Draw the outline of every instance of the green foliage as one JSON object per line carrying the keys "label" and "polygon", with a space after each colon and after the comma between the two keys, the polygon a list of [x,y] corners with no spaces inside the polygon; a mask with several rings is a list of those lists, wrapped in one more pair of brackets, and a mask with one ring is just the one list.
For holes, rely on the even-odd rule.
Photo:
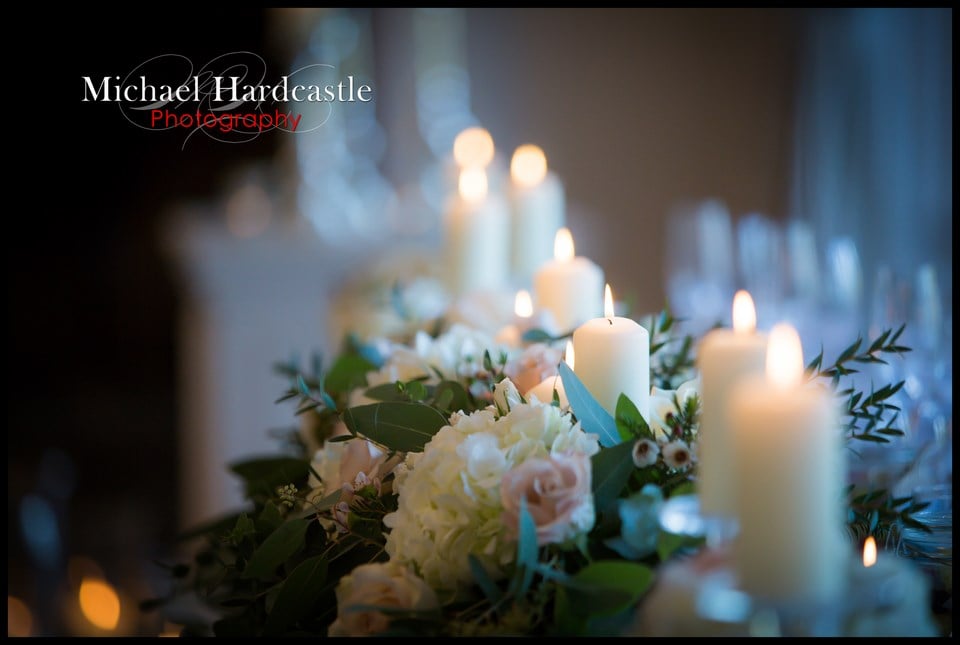
{"label": "green foliage", "polygon": [[[644,419],[634,403],[621,394],[614,415],[604,409],[565,363],[558,367],[572,413],[585,431],[598,435],[601,448],[591,459],[595,525],[588,535],[564,544],[538,545],[535,522],[525,499],[521,503],[514,562],[496,572],[480,553],[467,555],[474,585],[459,596],[441,598],[441,610],[422,612],[368,606],[391,617],[389,635],[411,636],[556,635],[606,636],[622,631],[653,583],[657,565],[703,547],[703,539],[667,533],[659,525],[659,510],[670,497],[695,493],[696,467],[670,468],[661,454],[653,464],[637,468],[634,452],[640,440],[653,442],[678,441],[694,444],[699,426],[700,400],[695,396],[674,403],[677,411],[664,419]],[[243,481],[250,507],[184,534],[183,539],[204,539],[193,562],[164,565],[175,585],[171,595],[143,602],[147,611],[182,593],[195,592],[221,615],[208,630],[192,626],[189,633],[234,637],[324,636],[337,613],[336,588],[341,579],[361,564],[387,561],[385,516],[398,508],[392,475],[342,488],[311,490],[309,455],[298,442],[299,453],[244,460],[229,467]],[[489,405],[492,389],[502,378],[507,356],[486,353],[471,357],[471,378],[433,372],[409,381],[368,386],[367,375],[383,362],[374,349],[349,336],[340,355],[328,365],[316,354],[304,370],[296,359],[275,366],[290,382],[279,401],[315,426],[317,440],[333,442],[368,438],[397,458],[422,449],[457,410],[469,413]],[[866,345],[858,339],[828,366],[820,355],[808,367],[810,379],[825,378],[846,402],[844,432],[849,439],[882,443],[901,433],[894,425],[899,411],[892,402],[903,383],[892,383],[861,393],[843,382],[862,364],[884,362],[884,356],[910,351],[898,343],[903,328],[885,332]],[[850,538],[857,541],[868,535],[893,540],[904,527],[926,528],[916,517],[926,506],[909,497],[893,497],[887,490],[845,490]],[[677,334],[677,320],[666,310],[646,321],[651,340],[651,382],[662,389],[673,389],[692,376],[694,338]],[[535,329],[524,334],[524,342],[555,342],[562,339]],[[349,407],[350,394],[359,389],[373,404]],[[342,420],[350,435],[330,438]]]}

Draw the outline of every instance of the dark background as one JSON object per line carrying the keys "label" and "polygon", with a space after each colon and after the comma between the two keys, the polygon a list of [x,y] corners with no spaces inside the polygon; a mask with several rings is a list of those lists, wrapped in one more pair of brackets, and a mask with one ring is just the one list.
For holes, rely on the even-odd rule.
{"label": "dark background", "polygon": [[[8,466],[8,593],[29,601],[44,618],[41,600],[55,588],[67,556],[83,554],[98,562],[112,581],[130,574],[142,581],[159,572],[148,560],[166,554],[176,531],[176,480],[175,318],[177,299],[172,271],[158,244],[161,213],[174,201],[212,198],[221,188],[225,172],[235,165],[271,154],[277,139],[265,136],[244,145],[227,146],[196,137],[184,151],[178,138],[136,128],[124,121],[115,104],[81,102],[83,76],[125,75],[133,66],[159,53],[178,52],[200,61],[237,48],[263,52],[263,11],[231,8],[229,13],[191,9],[187,20],[180,12],[166,11],[128,22],[136,29],[117,28],[91,11],[65,20],[56,58],[57,99],[44,100],[45,124],[32,130],[24,183],[10,186],[27,210],[8,209],[18,232],[8,238],[9,319]],[[59,523],[57,557],[40,562],[25,548],[20,513],[22,496],[36,493],[55,507]],[[60,631],[48,606],[48,633]]]}

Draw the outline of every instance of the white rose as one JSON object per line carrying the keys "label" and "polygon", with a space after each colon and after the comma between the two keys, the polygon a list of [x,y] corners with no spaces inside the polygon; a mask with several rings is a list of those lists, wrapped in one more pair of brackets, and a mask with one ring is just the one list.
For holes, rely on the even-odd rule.
{"label": "white rose", "polygon": [[516,537],[519,530],[519,515],[521,499],[526,498],[527,508],[535,524],[538,545],[564,542],[590,530],[594,525],[595,516],[591,484],[591,461],[586,455],[574,453],[553,455],[549,457],[529,459],[505,474],[501,487],[501,501],[504,509],[503,520],[511,536]]}
{"label": "white rose", "polygon": [[437,608],[439,604],[433,590],[422,580],[401,565],[393,562],[364,564],[357,567],[348,575],[341,578],[336,589],[338,618],[330,625],[328,636],[367,636],[381,633],[389,627],[390,617],[382,612],[371,609],[360,609],[361,606],[376,606],[393,609],[406,609],[416,611],[428,611]]}

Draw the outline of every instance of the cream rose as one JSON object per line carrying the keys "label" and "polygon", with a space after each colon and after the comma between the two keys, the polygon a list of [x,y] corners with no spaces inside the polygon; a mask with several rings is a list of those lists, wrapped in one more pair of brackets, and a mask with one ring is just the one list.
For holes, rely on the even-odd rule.
{"label": "cream rose", "polygon": [[516,537],[518,533],[521,498],[526,498],[528,510],[536,527],[538,545],[563,542],[591,529],[595,519],[593,499],[591,491],[591,463],[588,456],[578,453],[570,453],[530,459],[504,474],[501,486],[501,501],[504,509],[503,520],[509,532]]}
{"label": "cream rose", "polygon": [[562,351],[543,343],[535,343],[526,348],[521,355],[509,361],[504,367],[504,372],[516,385],[517,389],[521,392],[527,393],[548,377],[557,375],[559,363],[562,359]]}
{"label": "cream rose", "polygon": [[414,611],[427,611],[439,607],[435,592],[422,580],[405,567],[395,562],[362,564],[339,581],[336,590],[338,614],[328,631],[328,636],[368,636],[382,633],[389,627],[390,617],[380,611],[359,608],[363,606],[378,606],[393,609],[408,609]]}

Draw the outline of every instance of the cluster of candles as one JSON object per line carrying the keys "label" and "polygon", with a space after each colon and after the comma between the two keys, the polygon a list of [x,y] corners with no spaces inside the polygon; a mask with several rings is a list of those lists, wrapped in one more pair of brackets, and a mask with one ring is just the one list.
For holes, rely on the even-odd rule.
{"label": "cluster of candles", "polygon": [[[741,290],[733,300],[733,327],[708,331],[697,347],[697,366],[701,381],[701,420],[698,438],[698,495],[702,515],[736,523],[739,532],[732,548],[741,589],[764,598],[824,601],[837,597],[846,586],[849,555],[844,534],[843,489],[846,471],[837,400],[829,388],[806,377],[799,334],[784,322],[763,333],[756,329],[756,310],[750,294]],[[650,359],[649,331],[630,318],[615,316],[611,288],[604,282],[604,270],[587,258],[576,255],[572,236],[565,227],[563,184],[547,168],[545,155],[534,145],[519,146],[512,157],[508,190],[488,191],[487,169],[494,158],[493,140],[485,130],[473,127],[458,136],[453,153],[459,168],[459,189],[445,213],[446,272],[453,293],[502,290],[508,285],[532,288],[533,296],[522,288],[517,294],[513,337],[547,317],[557,332],[572,333],[565,359],[597,401],[613,415],[620,393],[627,395],[646,419],[650,418]],[[523,394],[548,402],[556,396],[566,406],[562,382],[554,375]]]}

